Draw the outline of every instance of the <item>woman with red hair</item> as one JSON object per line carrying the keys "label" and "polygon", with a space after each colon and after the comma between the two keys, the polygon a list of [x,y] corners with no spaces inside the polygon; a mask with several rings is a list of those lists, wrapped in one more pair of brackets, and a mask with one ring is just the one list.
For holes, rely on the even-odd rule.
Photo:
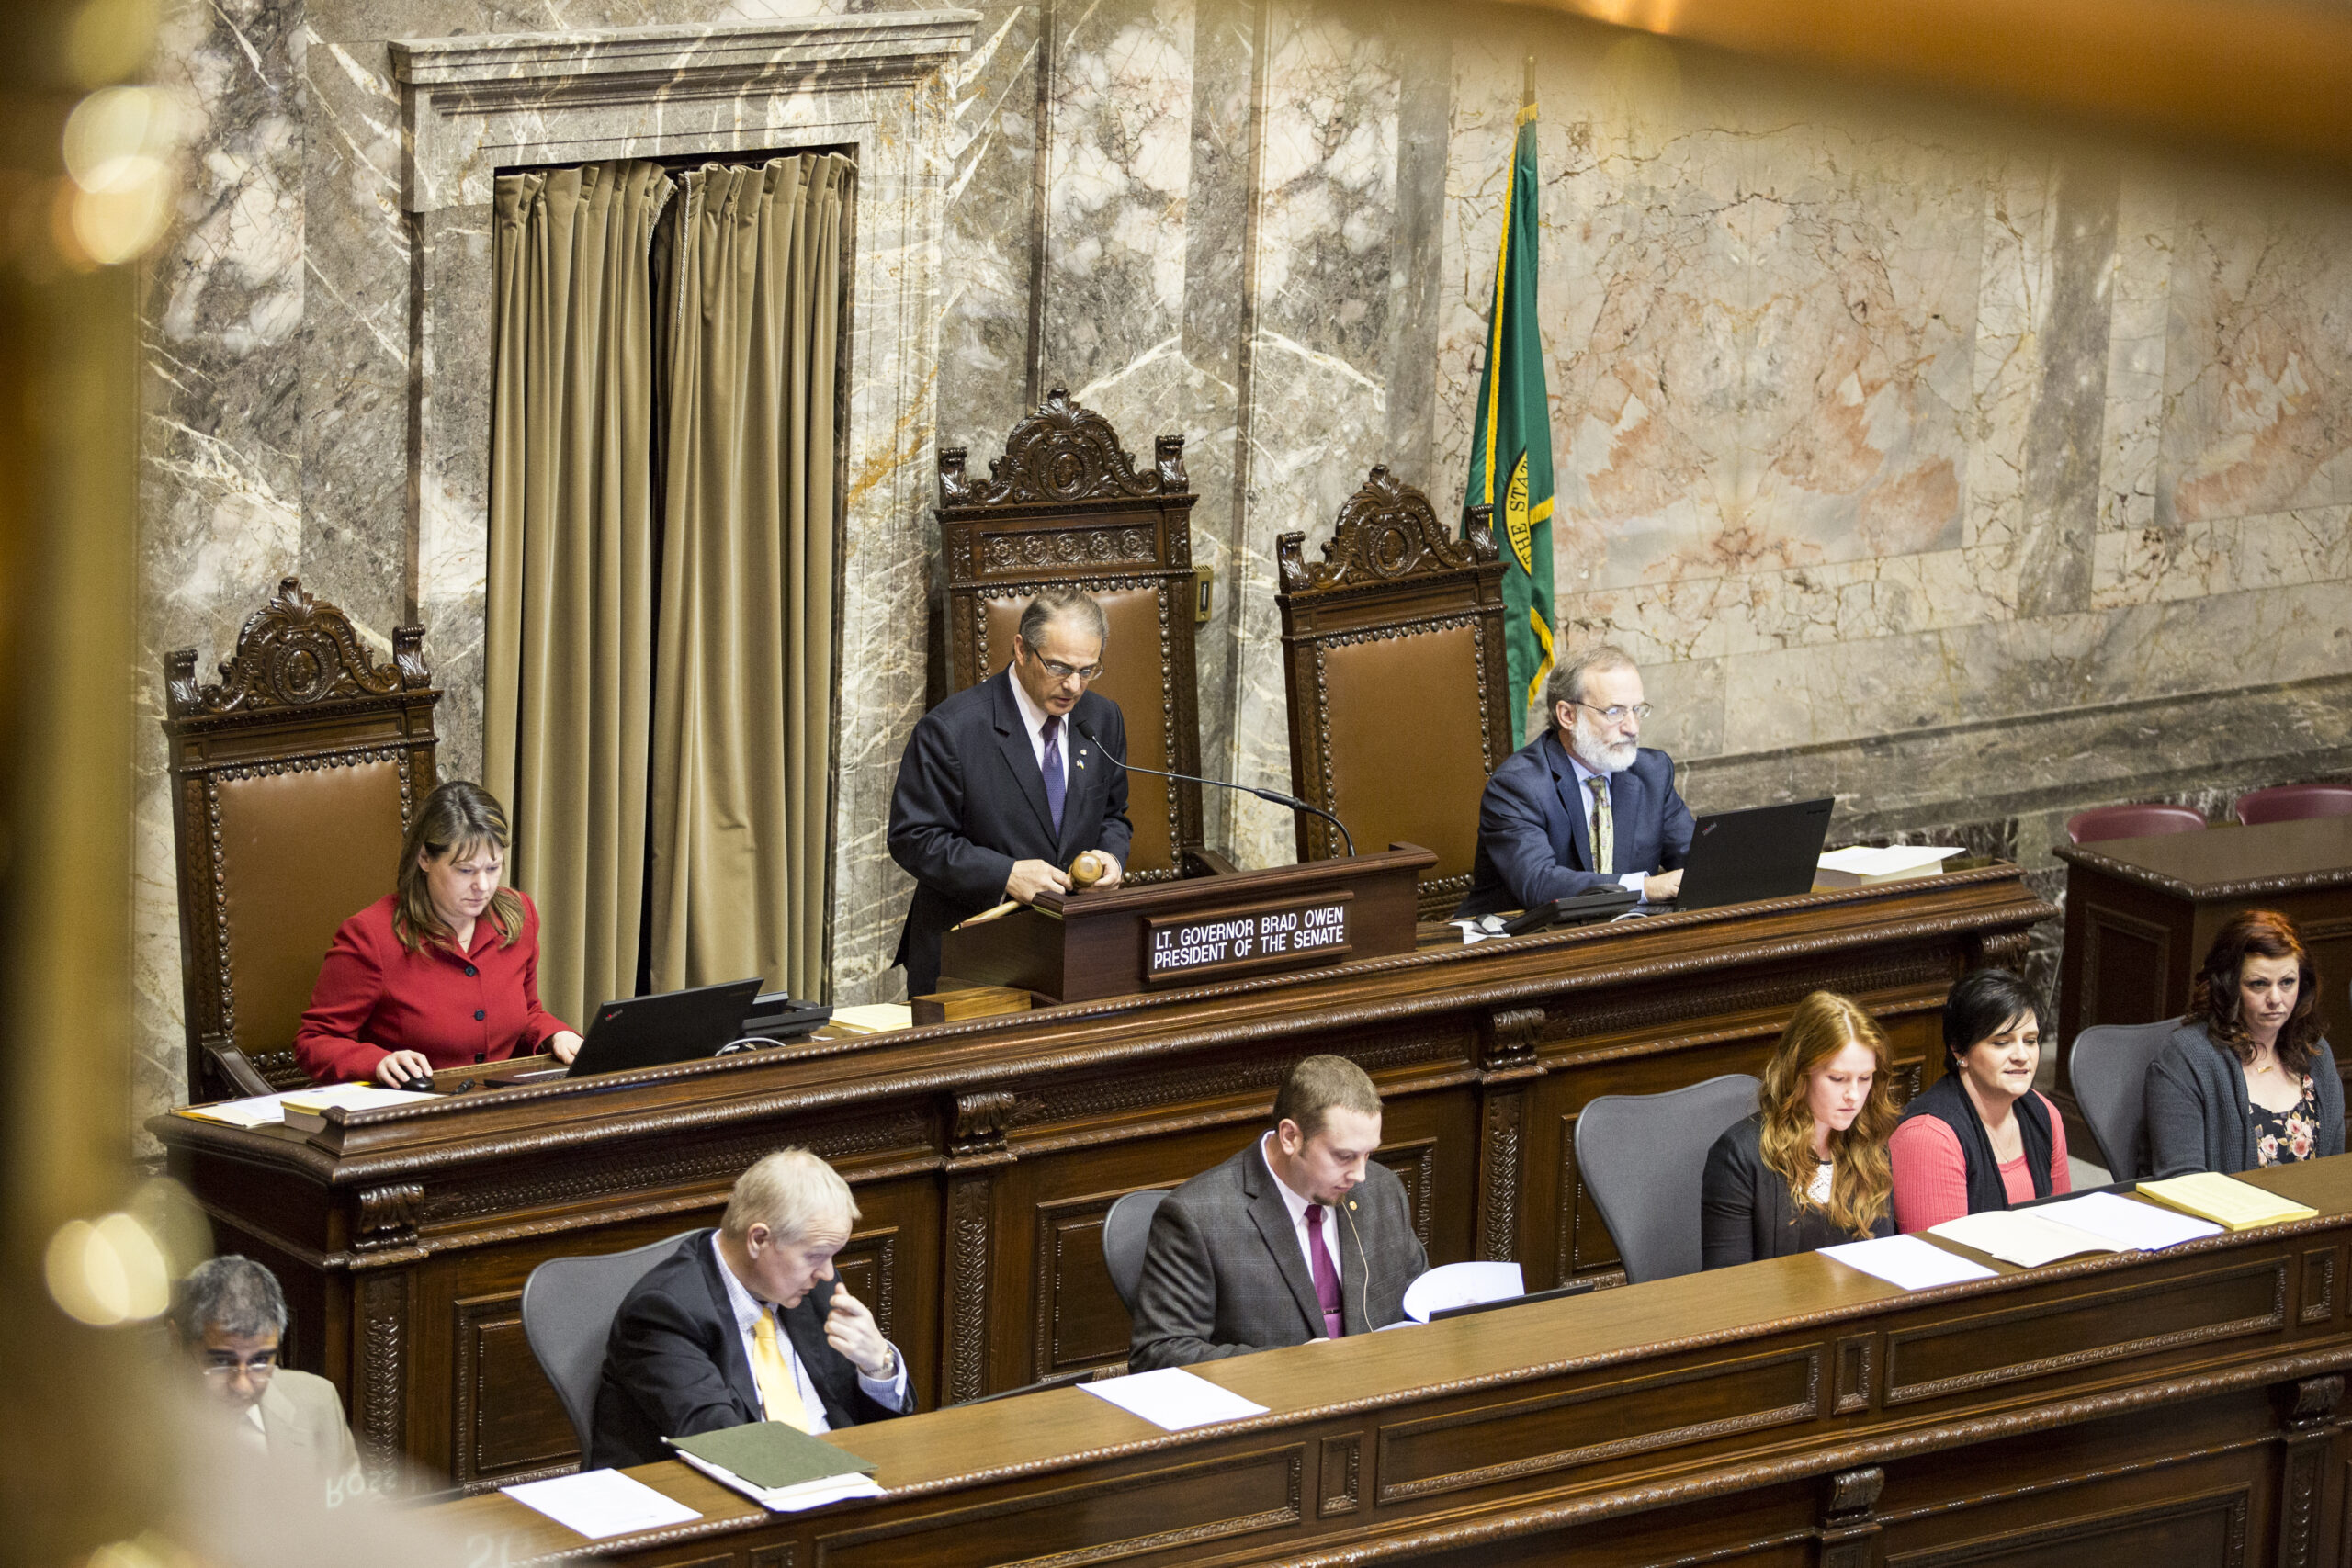
{"label": "woman with red hair", "polygon": [[2318,1010],[2319,977],[2303,942],[2284,914],[2254,909],[2235,916],[2218,931],[2195,981],[2190,1010],[2150,1066],[2144,1089],[2150,1162],[2159,1178],[2206,1170],[2228,1174],[2339,1154],[2345,1151],[2344,1091]]}

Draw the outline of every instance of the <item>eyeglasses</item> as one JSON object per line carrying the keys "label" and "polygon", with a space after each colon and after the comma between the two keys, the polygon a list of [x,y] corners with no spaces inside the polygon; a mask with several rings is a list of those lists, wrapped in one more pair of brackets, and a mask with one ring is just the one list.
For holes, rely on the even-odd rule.
{"label": "eyeglasses", "polygon": [[1655,711],[1651,704],[1644,703],[1630,705],[1613,705],[1604,708],[1570,698],[1574,705],[1586,708],[1599,715],[1611,724],[1621,722],[1629,716],[1638,720],[1647,720]]}
{"label": "eyeglasses", "polygon": [[[1082,682],[1091,682],[1102,673],[1103,667],[1100,662],[1084,666],[1073,666],[1055,660],[1037,659],[1046,674],[1056,680],[1076,679]],[[1035,650],[1031,650],[1031,658],[1037,658]]]}
{"label": "eyeglasses", "polygon": [[201,1371],[208,1378],[227,1379],[241,1371],[256,1380],[266,1379],[274,1373],[277,1363],[277,1352],[269,1350],[243,1359],[209,1360],[202,1364]]}

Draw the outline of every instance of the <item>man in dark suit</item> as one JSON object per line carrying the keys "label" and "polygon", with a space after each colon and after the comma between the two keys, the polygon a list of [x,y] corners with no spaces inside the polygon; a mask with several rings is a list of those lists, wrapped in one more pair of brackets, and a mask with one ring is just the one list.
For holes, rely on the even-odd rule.
{"label": "man in dark suit", "polygon": [[902,758],[891,805],[888,843],[892,858],[918,882],[895,962],[905,966],[910,997],[931,993],[938,982],[942,932],[1008,898],[1029,904],[1040,892],[1069,888],[1069,865],[1091,850],[1109,863],[1098,887],[1118,884],[1131,839],[1125,773],[1102,751],[1124,762],[1126,745],[1122,714],[1115,704],[1086,688],[1100,673],[1108,625],[1099,604],[1077,589],[1044,591],[1024,608],[1008,669],[946,699],[917,723]]}
{"label": "man in dark suit", "polygon": [[1274,1102],[1275,1126],[1217,1167],[1182,1184],[1159,1203],[1148,1240],[1131,1337],[1130,1370],[1142,1371],[1366,1332],[1403,1320],[1403,1292],[1428,1266],[1402,1184],[1394,1173],[1370,1157],[1380,1141],[1382,1112],[1376,1089],[1361,1067],[1340,1056],[1306,1057],[1292,1069]]}
{"label": "man in dark suit", "polygon": [[1634,890],[1646,904],[1676,897],[1693,832],[1692,816],[1674,788],[1672,759],[1637,744],[1641,723],[1649,714],[1638,669],[1623,650],[1603,644],[1555,669],[1544,688],[1552,727],[1498,766],[1483,793],[1473,885],[1455,912],[1458,919],[1529,908],[1614,885]]}
{"label": "man in dark suit", "polygon": [[627,1467],[669,1457],[662,1440],[771,1419],[819,1432],[906,1414],[912,1404],[905,1360],[881,1334],[869,1310],[833,1280],[832,1258],[848,1240],[858,1211],[845,1181],[806,1149],[787,1149],[763,1158],[737,1180],[718,1229],[688,1235],[629,1292],[614,1319],[594,1414],[590,1467]]}

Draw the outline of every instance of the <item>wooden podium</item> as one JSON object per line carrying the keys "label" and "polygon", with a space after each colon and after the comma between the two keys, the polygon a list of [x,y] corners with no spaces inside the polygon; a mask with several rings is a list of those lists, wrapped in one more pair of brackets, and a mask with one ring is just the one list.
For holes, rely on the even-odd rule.
{"label": "wooden podium", "polygon": [[1418,876],[1436,860],[1430,850],[1400,842],[1379,853],[1160,883],[1039,897],[1035,904],[944,933],[942,987],[956,983],[1018,987],[1062,1003],[1167,990],[1259,974],[1321,967],[1414,951]]}

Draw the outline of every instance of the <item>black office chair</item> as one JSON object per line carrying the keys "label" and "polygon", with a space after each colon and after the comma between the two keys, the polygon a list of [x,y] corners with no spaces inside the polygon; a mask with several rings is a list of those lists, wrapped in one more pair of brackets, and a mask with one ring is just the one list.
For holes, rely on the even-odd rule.
{"label": "black office chair", "polygon": [[1704,1169],[1710,1147],[1725,1130],[1758,1110],[1758,1079],[1733,1073],[1658,1095],[1598,1097],[1578,1114],[1575,1139],[1577,1168],[1617,1246],[1631,1284],[1697,1272],[1702,1269],[1701,1205]]}
{"label": "black office chair", "polygon": [[1114,1203],[1105,1217],[1102,1229],[1102,1246],[1106,1269],[1124,1306],[1131,1315],[1135,1309],[1148,1238],[1154,1214],[1169,1190],[1148,1190],[1127,1193]]}
{"label": "black office chair", "polygon": [[526,1342],[555,1391],[575,1429],[583,1461],[592,1450],[593,1415],[609,1333],[619,1305],[638,1281],[695,1231],[687,1231],[628,1250],[612,1254],[553,1258],[531,1270],[523,1289],[520,1310]]}
{"label": "black office chair", "polygon": [[2147,1168],[2144,1145],[2144,1087],[2149,1066],[2179,1023],[2177,1019],[2145,1024],[2097,1026],[2082,1030],[2073,1043],[2069,1060],[2069,1081],[2077,1105],[2099,1146],[2099,1152],[2114,1181],[2133,1180]]}

